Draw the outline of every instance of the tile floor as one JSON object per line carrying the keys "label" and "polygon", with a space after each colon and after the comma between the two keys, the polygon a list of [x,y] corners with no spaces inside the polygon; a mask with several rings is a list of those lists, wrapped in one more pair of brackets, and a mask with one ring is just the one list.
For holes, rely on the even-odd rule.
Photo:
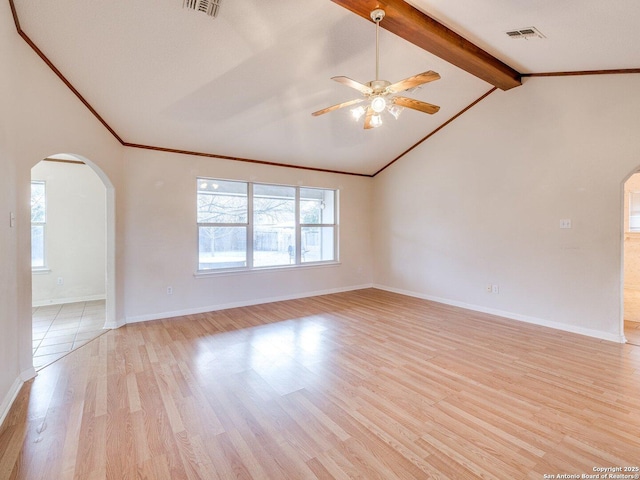
{"label": "tile floor", "polygon": [[94,301],[37,307],[33,307],[33,358],[35,370],[43,368],[105,332],[103,328],[105,320],[105,300]]}

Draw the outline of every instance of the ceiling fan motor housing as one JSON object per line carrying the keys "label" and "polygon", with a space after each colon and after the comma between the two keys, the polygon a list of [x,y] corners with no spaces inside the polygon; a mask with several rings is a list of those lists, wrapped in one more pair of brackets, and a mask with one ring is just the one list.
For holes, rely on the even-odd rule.
{"label": "ceiling fan motor housing", "polygon": [[392,84],[388,81],[384,80],[374,80],[370,82],[368,82],[368,84],[371,88],[373,90],[373,94],[378,94],[385,93],[387,92],[384,92],[389,85],[391,85]]}
{"label": "ceiling fan motor housing", "polygon": [[385,11],[381,9],[376,9],[372,11],[370,15],[372,20],[377,23],[381,21],[384,17],[385,15]]}

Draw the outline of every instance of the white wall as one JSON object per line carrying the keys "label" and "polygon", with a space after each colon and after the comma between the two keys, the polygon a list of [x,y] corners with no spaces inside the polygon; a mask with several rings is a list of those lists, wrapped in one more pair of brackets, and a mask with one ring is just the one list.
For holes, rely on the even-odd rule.
{"label": "white wall", "polygon": [[[127,321],[137,321],[188,313],[311,295],[316,293],[346,290],[370,285],[372,281],[372,248],[370,219],[371,183],[370,178],[325,173],[134,149],[126,149],[125,156],[127,165],[126,214],[126,268],[127,288],[126,303]],[[340,265],[197,277],[193,275],[197,268],[196,189],[197,176],[283,184],[335,188],[340,190]],[[166,295],[167,286],[173,286],[173,295]]]}
{"label": "white wall", "polygon": [[2,171],[0,178],[0,329],[1,333],[0,338],[0,420],[1,422],[22,381],[20,373],[27,368],[20,363],[19,341],[21,334],[17,317],[18,306],[17,297],[17,272],[18,268],[17,253],[17,226],[10,224],[10,216],[17,213],[17,184],[16,161],[12,153],[9,111],[11,107],[11,94],[17,82],[17,78],[8,74],[16,64],[15,54],[8,46],[12,44],[12,33],[8,22],[10,15],[8,4],[0,4],[0,62],[3,71],[0,75],[0,164]]}
{"label": "white wall", "polygon": [[[32,363],[31,316],[30,217],[29,207],[31,167],[47,156],[60,153],[78,154],[90,160],[115,189],[120,189],[122,181],[122,147],[89,112],[16,33],[8,2],[0,2],[0,150],[1,171],[0,179],[0,322],[0,420],[24,379],[34,375]],[[113,289],[119,297],[123,297],[122,259],[113,262],[115,275]],[[124,318],[124,313],[122,303],[114,305],[114,318]],[[9,227],[9,216],[12,211],[16,213],[16,227]],[[124,235],[120,234],[112,241],[116,248],[121,247]],[[116,202],[115,211],[119,218],[123,206]]]}
{"label": "white wall", "polygon": [[[16,167],[11,155],[9,145],[10,134],[4,113],[9,109],[9,97],[7,93],[11,91],[14,81],[9,75],[0,74],[0,166],[2,170],[0,177],[0,333],[0,392],[0,423],[20,384],[20,371],[18,342],[19,334],[18,323],[16,319],[17,305],[17,228],[10,225],[10,215],[17,213],[16,174]],[[0,28],[0,65],[7,68],[14,64],[12,56],[3,46],[8,42],[8,33],[4,28]]]}
{"label": "white wall", "polygon": [[[45,260],[47,269],[46,273],[34,273],[32,281],[33,305],[41,305],[101,299],[105,299],[106,222],[106,192],[104,184],[88,165],[46,161],[42,161],[32,168],[32,180],[45,181],[47,213],[45,231]],[[62,278],[62,286],[57,283],[58,278]]]}
{"label": "white wall", "polygon": [[[506,92],[496,92],[378,176],[374,180],[374,219],[375,283],[383,287],[516,318],[619,341],[621,337],[621,278],[622,182],[640,163],[640,74],[526,79],[523,86]],[[559,219],[571,219],[573,228],[560,230]],[[486,284],[499,284],[499,294],[486,293]]]}

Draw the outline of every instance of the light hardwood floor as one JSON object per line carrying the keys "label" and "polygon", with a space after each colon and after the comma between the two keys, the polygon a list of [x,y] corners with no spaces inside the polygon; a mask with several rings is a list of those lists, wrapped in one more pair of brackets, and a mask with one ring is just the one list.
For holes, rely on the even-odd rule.
{"label": "light hardwood floor", "polygon": [[625,320],[624,325],[624,329],[625,335],[627,342],[635,345],[640,347],[640,323],[636,322],[633,322]]}
{"label": "light hardwood floor", "polygon": [[21,391],[0,433],[0,478],[21,479],[316,479],[543,479],[545,474],[593,474],[594,467],[631,467],[640,465],[640,347],[601,341],[372,289],[358,291],[131,325],[111,331],[40,371]]}

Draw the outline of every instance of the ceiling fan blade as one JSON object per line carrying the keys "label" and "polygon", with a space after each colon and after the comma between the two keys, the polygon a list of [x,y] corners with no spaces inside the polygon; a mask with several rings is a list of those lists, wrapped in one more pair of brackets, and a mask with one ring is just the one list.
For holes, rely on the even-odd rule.
{"label": "ceiling fan blade", "polygon": [[438,73],[431,71],[427,71],[405,79],[388,86],[386,90],[391,93],[396,93],[404,91],[432,81],[440,79],[440,75]]}
{"label": "ceiling fan blade", "polygon": [[429,114],[433,114],[439,111],[440,107],[432,104],[406,97],[399,96],[393,98],[394,104],[404,107],[420,111]]}
{"label": "ceiling fan blade", "polygon": [[368,86],[358,82],[348,77],[342,76],[331,77],[332,81],[333,80],[344,85],[355,89],[366,95],[369,95],[373,93],[373,89]]}
{"label": "ceiling fan blade", "polygon": [[370,105],[367,109],[365,117],[364,125],[364,129],[370,129],[375,127],[371,124],[372,118],[375,113],[371,106]]}
{"label": "ceiling fan blade", "polygon": [[318,111],[312,113],[313,116],[318,116],[338,109],[360,103],[364,101],[364,99],[356,99],[335,105],[334,105]]}

